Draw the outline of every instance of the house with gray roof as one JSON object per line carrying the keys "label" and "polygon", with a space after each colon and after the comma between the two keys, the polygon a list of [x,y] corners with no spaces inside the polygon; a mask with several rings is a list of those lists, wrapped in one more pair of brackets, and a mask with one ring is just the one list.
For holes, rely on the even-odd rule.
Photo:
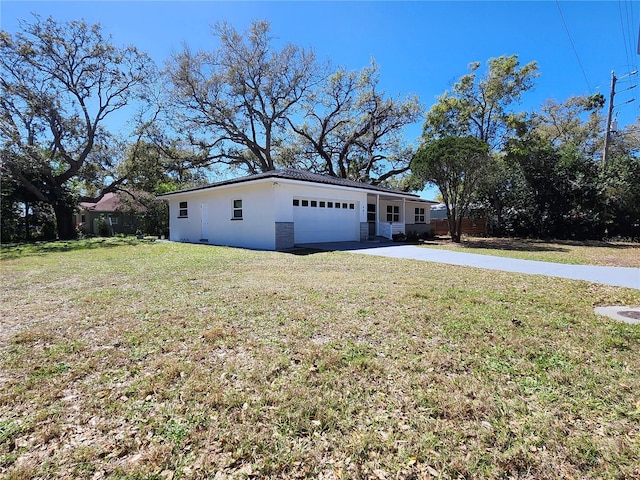
{"label": "house with gray roof", "polygon": [[351,241],[363,241],[376,236],[391,239],[394,234],[422,234],[430,230],[430,206],[438,202],[421,199],[418,195],[350,180],[291,169],[281,169],[218,182],[201,187],[191,188],[160,195],[169,205],[169,232],[172,241],[232,246],[268,250],[286,250],[309,243]]}

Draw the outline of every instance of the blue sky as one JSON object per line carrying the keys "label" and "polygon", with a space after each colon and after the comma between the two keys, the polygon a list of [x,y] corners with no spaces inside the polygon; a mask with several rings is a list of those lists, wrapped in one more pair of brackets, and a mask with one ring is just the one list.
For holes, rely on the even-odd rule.
{"label": "blue sky", "polygon": [[[255,19],[270,21],[274,35],[283,41],[314,49],[318,57],[354,70],[368,65],[372,56],[381,67],[381,83],[388,95],[395,96],[417,94],[427,108],[458,78],[467,72],[467,65],[473,61],[484,62],[494,56],[517,54],[522,64],[534,60],[538,62],[541,75],[537,80],[535,90],[526,94],[520,109],[535,110],[547,99],[562,101],[573,95],[587,95],[600,92],[608,98],[612,69],[619,78],[636,69],[640,61],[637,50],[640,18],[640,2],[624,0],[599,2],[555,1],[522,2],[518,1],[407,1],[298,2],[204,1],[91,1],[75,2],[2,0],[0,4],[0,26],[5,31],[16,32],[19,19],[29,19],[31,12],[61,20],[82,19],[91,23],[100,23],[118,45],[133,44],[150,55],[160,66],[185,43],[195,50],[216,48],[215,38],[211,34],[211,26],[219,21],[227,21],[242,31]],[[615,100],[617,119],[621,126],[633,123],[640,114],[640,89],[622,91],[637,82],[639,74],[619,81]],[[407,140],[417,140],[421,131],[421,122],[406,130]],[[632,98],[638,100],[621,105]]]}

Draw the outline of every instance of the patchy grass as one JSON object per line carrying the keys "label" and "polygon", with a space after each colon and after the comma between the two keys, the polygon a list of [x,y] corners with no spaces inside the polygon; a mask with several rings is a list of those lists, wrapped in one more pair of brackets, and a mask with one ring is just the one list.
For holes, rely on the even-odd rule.
{"label": "patchy grass", "polygon": [[555,241],[551,242],[539,240],[508,238],[492,238],[466,237],[458,244],[445,240],[437,240],[426,242],[424,245],[430,248],[449,249],[473,253],[515,258],[559,263],[627,267],[640,267],[640,244],[634,243],[591,241]]}
{"label": "patchy grass", "polygon": [[128,245],[136,245],[144,241],[154,241],[156,237],[146,237],[139,239],[133,236],[118,236],[108,238],[104,237],[90,238],[80,240],[60,241],[42,242],[11,244],[0,244],[0,259],[4,260],[17,258],[34,255],[43,255],[54,252],[73,251]]}
{"label": "patchy grass", "polygon": [[342,253],[299,255],[159,242],[32,255],[0,261],[0,476],[7,478],[112,478],[135,479],[221,478],[497,478],[640,478],[640,329],[594,315],[594,305],[640,305],[640,291],[581,282]]}

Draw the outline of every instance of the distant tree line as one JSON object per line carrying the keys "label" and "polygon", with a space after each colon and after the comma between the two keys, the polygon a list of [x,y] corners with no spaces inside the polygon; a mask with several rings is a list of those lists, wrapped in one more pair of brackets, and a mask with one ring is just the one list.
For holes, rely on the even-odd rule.
{"label": "distant tree line", "polygon": [[1,232],[3,242],[28,239],[32,235],[64,239],[77,237],[73,212],[79,201],[96,201],[109,192],[122,192],[146,206],[148,234],[163,223],[154,220],[166,214],[166,206],[154,198],[156,194],[209,182],[218,174],[251,174],[286,166],[410,191],[435,182],[448,204],[452,237],[459,239],[458,221],[471,209],[485,209],[495,234],[592,238],[607,235],[638,236],[638,137],[633,126],[614,136],[609,166],[601,168],[598,153],[602,143],[602,97],[571,98],[562,104],[550,102],[534,113],[513,111],[523,94],[532,87],[539,70],[534,62],[520,67],[516,56],[491,59],[483,76],[478,62],[427,111],[424,132],[417,146],[403,138],[403,128],[424,119],[425,111],[416,96],[394,97],[380,89],[380,68],[374,61],[357,72],[319,61],[312,50],[276,41],[267,22],[255,21],[245,33],[223,22],[214,27],[219,47],[210,51],[193,51],[187,46],[170,58],[162,71],[135,46],[119,47],[98,26],[78,21],[64,23],[36,17],[13,35],[0,30],[0,166],[2,203]]}
{"label": "distant tree line", "polygon": [[[490,59],[484,75],[478,76],[479,63],[470,64],[471,72],[454,84],[452,90],[444,93],[426,114],[422,144],[415,155],[412,165],[414,188],[430,182],[438,186],[446,203],[451,236],[454,241],[460,241],[460,219],[472,211],[486,214],[492,235],[566,239],[640,238],[640,123],[612,134],[611,161],[605,165],[601,162],[605,122],[600,112],[606,101],[601,94],[570,98],[563,102],[548,101],[536,112],[515,112],[512,108],[526,91],[532,88],[539,71],[535,62],[520,66],[516,55]],[[464,148],[470,141],[480,142],[487,148]]]}

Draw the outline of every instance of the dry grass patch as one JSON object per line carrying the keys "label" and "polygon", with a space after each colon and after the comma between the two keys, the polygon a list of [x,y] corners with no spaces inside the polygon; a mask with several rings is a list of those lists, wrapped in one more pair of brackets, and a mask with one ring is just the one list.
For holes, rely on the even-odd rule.
{"label": "dry grass patch", "polygon": [[0,301],[0,474],[10,478],[380,478],[631,478],[640,476],[639,328],[595,316],[592,307],[607,304],[640,305],[640,291],[577,282],[341,253],[319,253],[305,256],[169,243],[148,243],[11,258],[0,263],[3,285]]}
{"label": "dry grass patch", "polygon": [[430,248],[452,249],[470,253],[485,254],[513,258],[571,264],[595,265],[640,268],[640,244],[634,243],[591,241],[547,241],[527,239],[465,237],[462,242],[458,244],[445,240],[434,240],[424,244]]}

